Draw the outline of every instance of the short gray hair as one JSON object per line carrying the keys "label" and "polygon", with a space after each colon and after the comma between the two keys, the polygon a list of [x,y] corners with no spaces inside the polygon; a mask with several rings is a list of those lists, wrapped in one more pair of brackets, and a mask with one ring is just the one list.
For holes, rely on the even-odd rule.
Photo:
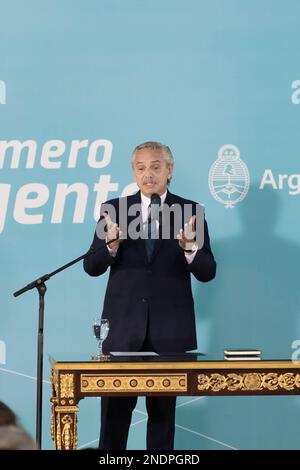
{"label": "short gray hair", "polygon": [[[169,146],[166,145],[156,141],[148,141],[143,143],[136,146],[132,154],[131,163],[133,168],[135,158],[138,151],[143,149],[160,150],[162,151],[163,158],[167,164],[167,165],[172,166],[174,165],[174,159],[171,151],[169,147]],[[167,182],[168,186],[170,184],[171,178]]]}
{"label": "short gray hair", "polygon": [[137,146],[134,150],[132,154],[132,164],[133,164],[136,154],[139,150],[146,149],[157,150],[161,150],[163,154],[163,157],[167,164],[172,165],[174,164],[174,161],[172,153],[169,147],[166,145],[159,142],[153,141],[147,141]]}

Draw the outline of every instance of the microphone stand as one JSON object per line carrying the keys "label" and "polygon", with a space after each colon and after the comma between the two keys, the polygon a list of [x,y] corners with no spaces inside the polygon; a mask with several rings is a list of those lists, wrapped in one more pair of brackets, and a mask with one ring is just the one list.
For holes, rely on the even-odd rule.
{"label": "microphone stand", "polygon": [[39,313],[38,330],[37,353],[37,392],[36,411],[36,438],[37,448],[41,451],[42,439],[42,388],[43,366],[43,344],[44,322],[44,300],[47,289],[45,282],[55,275],[64,270],[104,248],[116,240],[117,239],[113,239],[96,249],[93,247],[86,253],[48,274],[46,274],[31,282],[30,283],[14,293],[14,297],[17,297],[32,289],[37,288],[39,295]]}

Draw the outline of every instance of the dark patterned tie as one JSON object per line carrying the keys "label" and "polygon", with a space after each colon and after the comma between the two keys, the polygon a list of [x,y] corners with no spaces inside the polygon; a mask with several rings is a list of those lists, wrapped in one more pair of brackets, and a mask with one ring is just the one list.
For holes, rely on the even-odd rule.
{"label": "dark patterned tie", "polygon": [[151,212],[150,207],[149,205],[148,212],[148,216],[147,221],[145,225],[145,236],[146,234],[145,242],[146,250],[148,258],[149,263],[150,262],[154,249],[157,236],[157,222],[156,220],[151,218]]}

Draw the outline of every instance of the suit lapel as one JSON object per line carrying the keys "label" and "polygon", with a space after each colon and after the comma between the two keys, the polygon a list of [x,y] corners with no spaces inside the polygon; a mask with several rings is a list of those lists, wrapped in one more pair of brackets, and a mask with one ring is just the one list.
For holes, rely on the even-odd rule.
{"label": "suit lapel", "polygon": [[[139,223],[137,227],[137,231],[138,229],[139,231],[142,224],[142,220],[141,199],[141,191],[139,191],[133,195],[128,197],[128,209],[131,205],[135,204],[139,204],[139,214],[128,216],[128,226],[137,216],[139,219]],[[146,266],[148,263],[148,259],[144,240],[142,238],[136,239],[135,242],[137,249],[145,264]]]}

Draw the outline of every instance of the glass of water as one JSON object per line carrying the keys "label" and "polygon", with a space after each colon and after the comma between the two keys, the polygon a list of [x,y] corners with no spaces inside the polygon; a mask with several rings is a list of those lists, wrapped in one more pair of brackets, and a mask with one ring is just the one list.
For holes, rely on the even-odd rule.
{"label": "glass of water", "polygon": [[93,332],[98,342],[98,347],[99,349],[97,357],[101,358],[105,356],[103,352],[102,345],[104,340],[107,338],[109,330],[109,321],[108,319],[96,318],[93,323]]}

